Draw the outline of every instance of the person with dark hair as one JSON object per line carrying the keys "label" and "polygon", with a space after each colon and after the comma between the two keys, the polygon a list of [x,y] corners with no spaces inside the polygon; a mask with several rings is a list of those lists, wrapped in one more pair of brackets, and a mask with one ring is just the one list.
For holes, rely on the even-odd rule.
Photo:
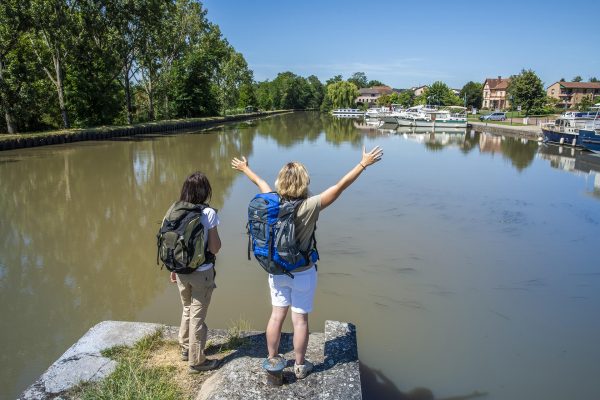
{"label": "person with dark hair", "polygon": [[219,220],[216,210],[208,206],[212,193],[211,185],[206,175],[200,172],[195,172],[188,177],[184,183],[181,191],[180,202],[189,203],[190,206],[203,205],[200,221],[204,230],[204,236],[207,240],[206,251],[207,256],[204,264],[200,265],[192,272],[187,274],[171,272],[170,277],[171,282],[177,283],[183,308],[179,333],[179,341],[182,351],[182,361],[189,361],[189,373],[195,373],[215,369],[218,365],[218,360],[207,359],[204,353],[208,330],[205,320],[213,291],[216,287],[215,282],[214,256],[221,249],[221,242],[217,228]]}
{"label": "person with dark hair", "polygon": [[[290,307],[293,327],[293,344],[295,356],[294,372],[297,379],[303,379],[313,370],[313,364],[305,358],[309,338],[308,315],[313,309],[313,303],[317,282],[317,272],[316,263],[309,261],[308,265],[292,270],[294,276],[270,274],[268,279],[271,294],[272,312],[266,328],[268,360],[282,359],[282,355],[278,355],[282,326]],[[276,192],[282,199],[292,201],[301,200],[295,211],[295,236],[301,251],[307,253],[316,248],[314,234],[319,213],[336,201],[339,196],[371,165],[381,160],[384,151],[378,146],[368,152],[363,148],[361,161],[357,164],[335,184],[317,195],[309,195],[310,176],[304,165],[298,162],[289,162],[282,167],[275,182]],[[272,192],[270,185],[250,169],[246,157],[232,158],[231,167],[242,172],[258,187],[262,194]]]}

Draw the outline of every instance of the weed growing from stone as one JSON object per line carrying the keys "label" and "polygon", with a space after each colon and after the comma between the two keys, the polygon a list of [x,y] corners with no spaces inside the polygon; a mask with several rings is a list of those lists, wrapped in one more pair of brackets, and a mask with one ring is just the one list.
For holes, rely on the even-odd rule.
{"label": "weed growing from stone", "polygon": [[239,348],[247,343],[247,339],[243,336],[244,332],[250,331],[251,327],[249,322],[242,318],[237,319],[239,320],[231,321],[230,325],[227,331],[227,338],[226,342],[222,346],[222,350],[234,350]]}
{"label": "weed growing from stone", "polygon": [[105,356],[114,359],[118,364],[115,371],[102,381],[83,384],[74,389],[71,397],[81,399],[112,399],[120,400],[137,399],[156,399],[177,400],[185,398],[172,379],[174,367],[153,366],[149,367],[146,362],[151,356],[154,351],[165,344],[162,332],[159,331],[144,338],[131,347],[118,346],[101,352]]}

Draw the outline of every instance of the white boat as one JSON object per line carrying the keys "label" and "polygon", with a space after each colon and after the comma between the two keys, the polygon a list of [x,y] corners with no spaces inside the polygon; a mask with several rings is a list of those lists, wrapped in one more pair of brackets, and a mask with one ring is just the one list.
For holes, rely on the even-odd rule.
{"label": "white boat", "polygon": [[420,105],[409,108],[400,114],[396,119],[399,126],[420,127],[429,127],[434,129],[443,128],[466,128],[467,124],[466,107],[451,106],[440,109],[433,106],[428,106]]}
{"label": "white boat", "polygon": [[382,107],[378,108],[376,107],[374,108],[369,108],[365,113],[365,117],[368,118],[374,119],[378,119],[384,116],[391,111],[386,107]]}
{"label": "white boat", "polygon": [[356,117],[364,116],[365,112],[359,109],[343,108],[339,109],[334,109],[332,112],[333,115],[338,116],[358,116]]}

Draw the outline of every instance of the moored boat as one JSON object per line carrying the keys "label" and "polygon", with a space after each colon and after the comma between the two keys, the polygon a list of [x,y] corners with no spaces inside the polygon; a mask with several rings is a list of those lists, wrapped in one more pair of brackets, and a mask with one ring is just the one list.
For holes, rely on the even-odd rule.
{"label": "moored boat", "polygon": [[396,119],[400,126],[419,127],[428,127],[433,129],[444,128],[467,128],[466,108],[455,106],[439,109],[437,107],[420,105],[409,108],[400,114]]}
{"label": "moored boat", "polygon": [[365,112],[359,109],[343,108],[339,109],[334,109],[332,112],[333,115],[338,116],[358,116],[356,117],[364,116]]}
{"label": "moored boat", "polygon": [[[550,143],[563,145],[569,145],[577,147],[584,147],[581,139],[581,135],[582,130],[593,132],[595,130],[600,128],[600,121],[597,117],[600,104],[596,104],[591,111],[583,112],[567,112],[563,114],[552,123],[542,124],[542,132],[544,137],[544,141]],[[592,135],[588,132],[587,135]]]}

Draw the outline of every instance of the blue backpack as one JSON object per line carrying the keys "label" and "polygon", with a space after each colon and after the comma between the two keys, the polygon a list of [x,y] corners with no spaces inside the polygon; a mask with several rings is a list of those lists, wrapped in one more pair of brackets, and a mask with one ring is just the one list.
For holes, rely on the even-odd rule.
{"label": "blue backpack", "polygon": [[296,200],[290,201],[282,200],[276,192],[258,194],[251,200],[248,209],[248,260],[251,249],[258,263],[269,273],[276,275],[285,274],[293,278],[291,271],[315,262],[319,259],[314,231],[311,238],[312,242],[311,250],[303,251],[299,248],[295,235],[295,219],[298,208],[303,200]]}

